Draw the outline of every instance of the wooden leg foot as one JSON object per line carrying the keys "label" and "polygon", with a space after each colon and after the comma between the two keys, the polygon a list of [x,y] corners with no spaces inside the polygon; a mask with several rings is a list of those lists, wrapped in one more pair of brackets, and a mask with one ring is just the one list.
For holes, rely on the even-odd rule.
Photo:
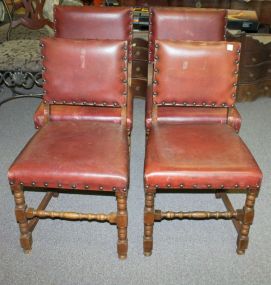
{"label": "wooden leg foot", "polygon": [[241,221],[241,226],[238,234],[237,243],[237,251],[236,249],[237,254],[241,255],[245,253],[245,251],[248,247],[250,226],[252,225],[254,216],[254,206],[256,198],[256,191],[254,190],[250,190],[247,194],[245,205],[243,209],[243,217]]}
{"label": "wooden leg foot", "polygon": [[155,194],[151,192],[146,192],[145,197],[145,201],[144,220],[144,237],[143,241],[144,255],[149,257],[152,253],[153,245],[153,236],[154,216],[154,196]]}
{"label": "wooden leg foot", "polygon": [[20,186],[13,186],[12,189],[14,194],[15,206],[15,211],[16,219],[18,223],[20,231],[20,244],[24,251],[30,251],[32,248],[32,234],[30,230],[29,231],[29,226],[25,211],[27,207],[25,203],[24,193],[22,187]]}
{"label": "wooden leg foot", "polygon": [[117,247],[118,257],[123,260],[127,258],[128,247],[127,230],[128,224],[127,203],[127,193],[118,192],[116,193],[117,203],[117,222],[118,236],[118,240]]}

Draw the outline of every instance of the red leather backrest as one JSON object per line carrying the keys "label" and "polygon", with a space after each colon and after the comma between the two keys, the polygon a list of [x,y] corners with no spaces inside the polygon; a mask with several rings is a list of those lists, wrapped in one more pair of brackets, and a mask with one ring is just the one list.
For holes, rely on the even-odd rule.
{"label": "red leather backrest", "polygon": [[210,9],[182,8],[169,8],[151,8],[150,13],[149,40],[149,60],[153,62],[154,40],[183,40],[206,41],[223,41],[225,36],[226,20],[227,13],[226,10]]}
{"label": "red leather backrest", "polygon": [[45,91],[44,100],[50,103],[54,103],[61,104],[65,103],[70,104],[83,104],[109,106],[118,106],[126,104],[127,87],[127,42],[123,41],[105,40],[78,40],[54,38],[47,38],[42,40],[42,44],[43,65],[45,69],[42,77],[45,81],[43,86]]}
{"label": "red leather backrest", "polygon": [[129,59],[131,56],[132,28],[133,14],[132,8],[122,7],[106,7],[76,6],[59,6],[55,6],[54,14],[55,20],[55,37],[78,39],[98,39],[102,40],[106,39],[119,40],[127,40],[129,47]]}
{"label": "red leather backrest", "polygon": [[206,42],[184,41],[156,41],[153,83],[153,103],[160,105],[204,106],[221,107],[231,106],[235,103],[237,79],[241,44],[236,42]]}

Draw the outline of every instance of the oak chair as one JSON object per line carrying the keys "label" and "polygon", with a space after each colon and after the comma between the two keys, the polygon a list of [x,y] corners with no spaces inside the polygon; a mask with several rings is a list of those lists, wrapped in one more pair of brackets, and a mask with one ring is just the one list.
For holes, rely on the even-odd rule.
{"label": "oak chair", "polygon": [[[129,171],[129,155],[127,130],[127,53],[128,49],[126,41],[119,41],[79,40],[48,38],[42,40],[43,71],[44,87],[45,93],[43,98],[44,108],[45,124],[30,140],[9,169],[8,176],[15,201],[15,211],[21,234],[20,239],[22,248],[27,252],[32,249],[32,233],[39,218],[46,218],[96,221],[106,221],[117,226],[118,232],[118,241],[117,246],[119,258],[124,259],[127,255],[128,244],[127,237],[127,195]],[[83,190],[86,194],[94,191],[115,193],[117,201],[117,211],[107,214],[83,213],[48,211],[44,209],[52,197],[62,191],[71,192]],[[61,105],[65,108],[71,105],[94,109],[96,114],[103,113],[104,121],[92,118],[75,119],[51,121],[51,107]],[[25,186],[35,191],[35,187],[41,188],[47,193],[37,209],[26,206],[24,195]],[[114,109],[115,117],[111,116],[106,110]]]}
{"label": "oak chair", "polygon": [[[152,125],[151,111],[153,102],[152,99],[152,90],[151,86],[154,55],[154,46],[155,40],[171,40],[214,41],[222,41],[226,38],[227,10],[217,9],[205,9],[173,7],[168,8],[162,7],[154,7],[150,8],[149,31],[149,84],[146,99],[146,116],[145,121],[147,136]],[[177,110],[177,114],[175,108],[171,108],[169,113],[167,109],[158,111],[163,112],[165,119],[170,118],[172,114],[176,121],[177,117],[181,120],[186,117],[185,112],[183,115],[178,108]],[[220,110],[212,113],[212,119],[218,121],[227,119],[225,110]],[[235,110],[233,112],[233,119],[237,121],[236,126],[237,126],[240,119],[239,113]],[[195,117],[203,115],[198,113],[199,109],[194,109]]]}
{"label": "oak chair", "polygon": [[[144,175],[145,195],[144,228],[144,252],[146,256],[151,255],[153,246],[153,230],[154,222],[166,219],[231,219],[238,233],[237,244],[237,254],[244,254],[248,244],[248,237],[254,214],[254,204],[260,188],[262,177],[262,173],[252,155],[238,134],[229,117],[234,107],[240,54],[240,44],[228,42],[156,41],[152,92],[153,96],[152,115],[152,124],[146,147]],[[154,198],[157,191],[162,189],[177,192],[201,193],[208,192],[222,198],[228,211],[222,212],[199,211],[187,212],[162,211],[154,208]],[[246,200],[243,209],[234,209],[227,195],[232,192],[246,193]],[[218,112],[225,112],[226,120],[217,121],[214,117]],[[170,112],[172,108],[176,109],[176,117]],[[171,113],[170,117],[165,116],[165,112]],[[179,109],[182,119],[178,118]]]}
{"label": "oak chair", "polygon": [[[131,59],[132,37],[132,28],[133,12],[131,8],[119,7],[90,7],[86,6],[82,7],[55,6],[54,14],[55,32],[55,37],[59,38],[80,39],[95,39],[104,40],[108,39],[115,40],[126,40],[128,43],[128,59]],[[100,110],[99,114],[95,114],[95,109],[87,109],[81,106],[67,106],[57,105],[52,107],[51,116],[52,120],[69,120],[71,117],[80,119],[84,118],[89,119],[98,117],[102,120],[110,115],[115,118],[116,114],[115,109],[104,109],[105,115]],[[44,125],[44,105],[42,101],[34,115],[34,124],[37,129]],[[132,129],[132,95],[129,91],[127,102],[127,132],[130,133]],[[130,69],[130,62],[128,65],[128,73]]]}

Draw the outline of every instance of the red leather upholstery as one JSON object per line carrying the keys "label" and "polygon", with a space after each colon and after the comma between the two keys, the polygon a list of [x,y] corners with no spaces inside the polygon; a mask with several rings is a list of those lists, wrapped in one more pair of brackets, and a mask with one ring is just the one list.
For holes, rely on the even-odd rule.
{"label": "red leather upholstery", "polygon": [[[127,40],[128,42],[129,57],[131,57],[132,27],[132,8],[114,7],[92,7],[86,6],[80,7],[74,6],[59,6],[55,6],[55,21],[56,37],[75,39],[104,39]],[[54,106],[51,110],[52,120],[63,120],[70,119],[72,115],[74,119],[103,120],[114,119],[116,115],[116,110],[110,109],[103,109],[104,113],[100,111],[98,115],[95,114],[95,109],[88,109],[79,106],[73,107]],[[127,98],[127,131],[131,133],[132,127],[133,114],[132,109],[132,94],[128,91]],[[44,106],[42,102],[38,107],[34,115],[34,123],[36,128],[42,127],[44,123]],[[92,113],[94,117],[92,119]]]}
{"label": "red leather upholstery", "polygon": [[[52,105],[51,108],[51,121],[79,120],[100,121],[108,121],[117,123],[121,123],[121,110],[118,108],[99,108],[88,106],[89,107],[82,106]],[[34,120],[35,128],[39,129],[41,127],[45,124],[44,111],[44,104],[45,103],[41,102],[36,111],[34,115]],[[128,132],[131,132],[132,128],[132,115],[133,117],[132,108],[132,102],[127,102],[127,125],[126,127]],[[130,101],[132,101],[132,96],[129,97]]]}
{"label": "red leather upholstery", "polygon": [[230,126],[218,124],[203,125],[201,124],[184,124],[158,123],[153,125],[147,144],[145,163],[145,185],[154,188],[182,188],[191,189],[195,188],[202,189],[211,188],[218,189],[222,188],[229,189],[237,188],[244,189],[248,187],[255,188],[261,185],[262,173],[253,157],[241,139]]}
{"label": "red leather upholstery", "polygon": [[133,12],[132,8],[122,7],[106,7],[76,6],[60,6],[55,6],[54,16],[55,18],[55,37],[78,39],[98,39],[127,40],[129,48],[129,57],[131,58],[132,27],[133,16]]}
{"label": "red leather upholstery", "polygon": [[113,187],[117,189],[127,189],[128,183],[128,147],[126,130],[119,124],[107,122],[81,121],[71,121],[51,122],[40,129],[30,141],[11,167],[8,174],[9,180],[16,184],[22,183],[26,186],[31,186],[55,188],[62,187],[65,189],[70,189],[107,190],[112,191]]}
{"label": "red leather upholstery", "polygon": [[43,46],[42,53],[44,59],[43,64],[46,71],[43,76],[45,81],[43,87],[45,91],[44,100],[50,103],[70,103],[109,106],[121,106],[126,104],[127,86],[127,62],[125,58],[127,55],[125,48],[125,42],[119,41],[109,41],[84,40],[56,39],[48,38],[41,41]]}
{"label": "red leather upholstery", "polygon": [[[227,10],[209,9],[181,8],[170,8],[151,8],[149,35],[149,58],[150,62],[153,62],[154,56],[154,46],[155,40],[176,40],[211,41],[220,41],[224,40],[225,32]],[[152,95],[147,94],[146,101],[146,127],[149,128],[149,122],[151,121]]]}
{"label": "red leather upholstery", "polygon": [[230,106],[234,105],[237,80],[238,65],[239,59],[240,43],[218,42],[190,42],[186,41],[180,42],[162,41],[164,42],[156,41],[157,47],[155,55],[157,59],[154,65],[154,69],[153,94],[156,95],[154,99],[154,103],[164,105],[168,104],[172,105],[197,106]]}
{"label": "red leather upholstery", "polygon": [[182,8],[174,8],[151,8],[150,12],[149,41],[150,61],[153,61],[154,49],[154,44],[155,40],[183,40],[206,41],[220,41],[224,40],[226,24],[226,17],[227,13],[226,10],[210,9]]}

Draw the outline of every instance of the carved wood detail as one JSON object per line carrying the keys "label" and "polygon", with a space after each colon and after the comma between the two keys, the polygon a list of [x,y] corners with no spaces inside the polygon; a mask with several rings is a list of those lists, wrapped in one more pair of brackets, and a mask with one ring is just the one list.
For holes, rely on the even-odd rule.
{"label": "carved wood detail", "polygon": [[86,213],[68,212],[48,211],[40,210],[36,210],[32,208],[28,208],[26,211],[26,216],[29,220],[35,217],[42,218],[62,219],[73,220],[78,220],[99,221],[103,222],[107,221],[112,224],[116,224],[116,213],[111,213],[107,214],[101,213],[97,214],[93,213]]}

